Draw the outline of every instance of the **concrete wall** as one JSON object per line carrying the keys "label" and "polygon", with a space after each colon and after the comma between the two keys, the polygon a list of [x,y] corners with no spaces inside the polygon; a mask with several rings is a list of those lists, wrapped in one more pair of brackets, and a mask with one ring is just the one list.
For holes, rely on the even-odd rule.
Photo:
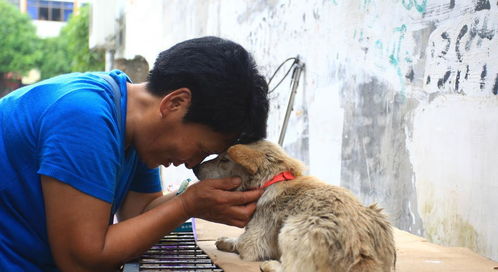
{"label": "concrete wall", "polygon": [[[269,76],[283,60],[298,55],[306,64],[306,70],[301,79],[284,145],[286,149],[309,165],[309,172],[333,184],[349,187],[365,204],[377,202],[385,209],[395,226],[445,245],[468,247],[498,261],[498,168],[494,164],[498,159],[498,126],[498,36],[498,2],[494,0],[384,0],[301,0],[202,0],[138,1],[126,0],[125,18],[126,40],[121,57],[131,58],[141,54],[152,64],[156,55],[162,50],[181,40],[206,35],[216,35],[235,40],[251,50],[265,75]],[[270,139],[277,141],[290,92],[289,81],[287,80],[271,94],[272,103],[269,127]]]}

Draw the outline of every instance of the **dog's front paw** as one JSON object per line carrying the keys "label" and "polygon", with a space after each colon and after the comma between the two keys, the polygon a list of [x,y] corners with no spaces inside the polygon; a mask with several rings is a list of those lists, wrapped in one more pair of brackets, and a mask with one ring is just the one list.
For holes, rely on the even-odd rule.
{"label": "dog's front paw", "polygon": [[222,251],[231,252],[237,252],[236,247],[236,239],[225,237],[221,237],[219,238],[218,238],[215,244],[217,248],[218,249]]}
{"label": "dog's front paw", "polygon": [[271,261],[266,261],[261,264],[260,267],[260,271],[263,272],[280,272],[281,270],[281,266],[280,262],[273,260],[269,260]]}

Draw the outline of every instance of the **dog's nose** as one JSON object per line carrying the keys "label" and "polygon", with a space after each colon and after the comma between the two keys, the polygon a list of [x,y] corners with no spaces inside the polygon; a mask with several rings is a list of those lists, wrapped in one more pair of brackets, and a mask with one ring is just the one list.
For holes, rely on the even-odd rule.
{"label": "dog's nose", "polygon": [[198,175],[200,167],[200,164],[198,164],[192,168],[193,171],[196,177],[199,178]]}

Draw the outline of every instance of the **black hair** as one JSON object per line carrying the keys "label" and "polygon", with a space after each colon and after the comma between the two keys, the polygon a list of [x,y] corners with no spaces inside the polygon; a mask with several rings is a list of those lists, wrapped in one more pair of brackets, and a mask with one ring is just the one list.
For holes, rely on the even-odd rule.
{"label": "black hair", "polygon": [[258,71],[251,55],[240,45],[232,41],[216,37],[202,37],[181,42],[160,53],[148,77],[147,88],[154,95],[162,97],[179,88],[189,88],[192,94],[191,104],[184,118],[184,122],[191,122],[203,124],[218,132],[238,135],[237,143],[249,143],[266,137],[266,124],[268,116],[269,103],[268,98],[268,85],[265,79]]}

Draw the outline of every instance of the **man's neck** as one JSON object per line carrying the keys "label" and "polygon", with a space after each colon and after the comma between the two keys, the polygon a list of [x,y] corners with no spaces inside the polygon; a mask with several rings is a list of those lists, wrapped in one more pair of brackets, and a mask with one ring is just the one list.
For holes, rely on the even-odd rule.
{"label": "man's neck", "polygon": [[125,147],[126,149],[130,146],[133,141],[134,135],[137,130],[146,122],[150,121],[149,115],[154,113],[154,109],[158,109],[160,101],[160,99],[152,95],[146,88],[146,83],[141,83],[135,84],[131,83],[127,83],[127,105],[126,124]]}

